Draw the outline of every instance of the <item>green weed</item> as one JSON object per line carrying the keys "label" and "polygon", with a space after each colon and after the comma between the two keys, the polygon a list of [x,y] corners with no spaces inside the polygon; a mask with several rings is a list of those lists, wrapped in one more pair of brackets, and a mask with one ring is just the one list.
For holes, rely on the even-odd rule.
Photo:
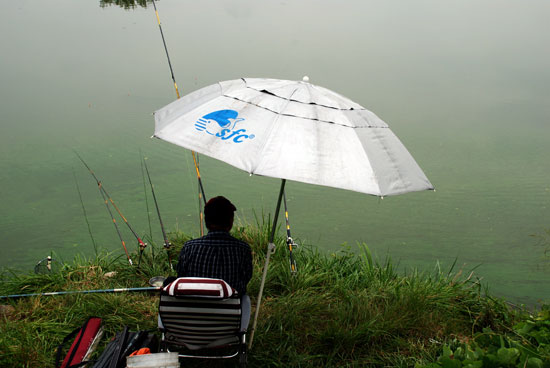
{"label": "green weed", "polygon": [[[549,356],[548,308],[533,318],[523,311],[511,311],[504,301],[490,296],[471,271],[455,270],[455,265],[445,272],[438,266],[431,272],[412,271],[402,274],[390,259],[380,260],[374,258],[366,245],[344,246],[337,252],[326,254],[309,245],[301,246],[295,252],[299,273],[290,273],[288,254],[283,237],[275,237],[276,251],[272,256],[253,348],[250,353],[250,366],[297,367],[390,367],[433,367],[478,366],[476,361],[498,364],[525,364],[530,367],[546,367]],[[0,366],[44,367],[52,365],[56,347],[67,334],[91,316],[103,317],[106,333],[100,351],[114,334],[127,325],[133,330],[156,329],[158,296],[141,293],[121,294],[85,294],[15,299],[4,302],[14,307],[14,312],[0,317]],[[0,291],[1,295],[64,290],[82,290],[148,286],[149,277],[175,275],[167,259],[175,266],[180,248],[189,236],[178,232],[169,235],[174,245],[169,251],[152,243],[142,254],[133,252],[134,266],[130,266],[124,257],[101,253],[93,258],[78,257],[55,272],[38,275],[4,271],[1,277]],[[254,306],[266,253],[270,218],[256,217],[256,226],[237,225],[232,234],[250,243],[253,251],[254,275],[248,288]],[[189,366],[219,366],[219,362],[211,364],[190,361]]]}

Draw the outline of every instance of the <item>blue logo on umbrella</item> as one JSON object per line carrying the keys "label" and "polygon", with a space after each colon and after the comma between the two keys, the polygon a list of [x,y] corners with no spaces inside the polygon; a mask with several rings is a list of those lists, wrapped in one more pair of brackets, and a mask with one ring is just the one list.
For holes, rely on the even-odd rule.
{"label": "blue logo on umbrella", "polygon": [[212,112],[203,116],[196,121],[195,126],[197,130],[217,137],[223,140],[227,140],[231,139],[235,143],[241,143],[246,139],[254,139],[254,134],[245,134],[247,129],[235,129],[237,123],[246,119],[238,117],[238,112],[234,110],[225,109]]}

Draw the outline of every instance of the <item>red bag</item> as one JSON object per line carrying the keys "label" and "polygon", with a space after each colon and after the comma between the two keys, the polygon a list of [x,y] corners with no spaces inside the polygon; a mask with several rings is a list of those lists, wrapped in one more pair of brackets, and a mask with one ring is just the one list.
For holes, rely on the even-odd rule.
{"label": "red bag", "polygon": [[[66,368],[77,367],[84,364],[83,360],[95,341],[100,339],[102,333],[101,322],[102,322],[101,318],[95,317],[90,317],[84,324],[82,327],[76,329],[68,335],[67,335],[60,346],[58,347],[55,366],[61,368]],[[75,335],[76,336],[61,365],[59,363],[64,345]]]}

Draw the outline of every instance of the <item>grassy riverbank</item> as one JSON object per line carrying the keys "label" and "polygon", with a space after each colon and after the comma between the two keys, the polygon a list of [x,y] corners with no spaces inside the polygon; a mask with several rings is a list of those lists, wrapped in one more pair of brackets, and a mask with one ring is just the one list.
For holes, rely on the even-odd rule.
{"label": "grassy riverbank", "polygon": [[[299,271],[297,275],[290,275],[287,252],[281,238],[278,250],[273,256],[264,293],[265,297],[249,361],[251,367],[272,366],[296,367],[381,366],[479,367],[483,366],[522,367],[550,367],[550,309],[542,308],[535,317],[524,311],[510,309],[504,301],[487,295],[473,274],[457,269],[427,273],[412,272],[405,275],[396,271],[390,261],[380,262],[373,260],[367,247],[352,250],[347,248],[333,254],[319,253],[314,247],[301,247],[296,255]],[[100,351],[111,337],[126,324],[133,330],[156,329],[157,297],[143,293],[91,294],[25,298],[1,303],[12,306],[0,318],[0,367],[39,367],[52,366],[56,348],[65,335],[80,325],[90,316],[101,316],[104,320],[106,331]],[[48,291],[101,289],[117,287],[145,287],[150,277],[171,274],[164,250],[147,248],[142,258],[140,268],[130,267],[124,258],[104,254],[89,259],[78,258],[58,271],[47,275],[3,273],[0,289],[1,295]],[[268,233],[265,225],[235,228],[235,235],[250,243],[254,252],[254,277],[248,287],[254,305],[265,254]],[[173,260],[188,236],[179,233],[171,235],[174,243]]]}

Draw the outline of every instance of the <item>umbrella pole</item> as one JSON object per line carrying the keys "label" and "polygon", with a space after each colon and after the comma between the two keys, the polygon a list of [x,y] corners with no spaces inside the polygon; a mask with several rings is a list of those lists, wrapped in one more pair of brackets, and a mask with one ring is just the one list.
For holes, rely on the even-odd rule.
{"label": "umbrella pole", "polygon": [[284,192],[284,188],[286,183],[286,179],[282,179],[275,213],[270,235],[262,276],[259,293],[257,299],[257,304],[254,317],[253,324],[251,329],[249,341],[248,348],[251,349],[261,304],[263,291],[264,287],[271,254],[273,254],[275,250],[274,238],[282,199]]}

